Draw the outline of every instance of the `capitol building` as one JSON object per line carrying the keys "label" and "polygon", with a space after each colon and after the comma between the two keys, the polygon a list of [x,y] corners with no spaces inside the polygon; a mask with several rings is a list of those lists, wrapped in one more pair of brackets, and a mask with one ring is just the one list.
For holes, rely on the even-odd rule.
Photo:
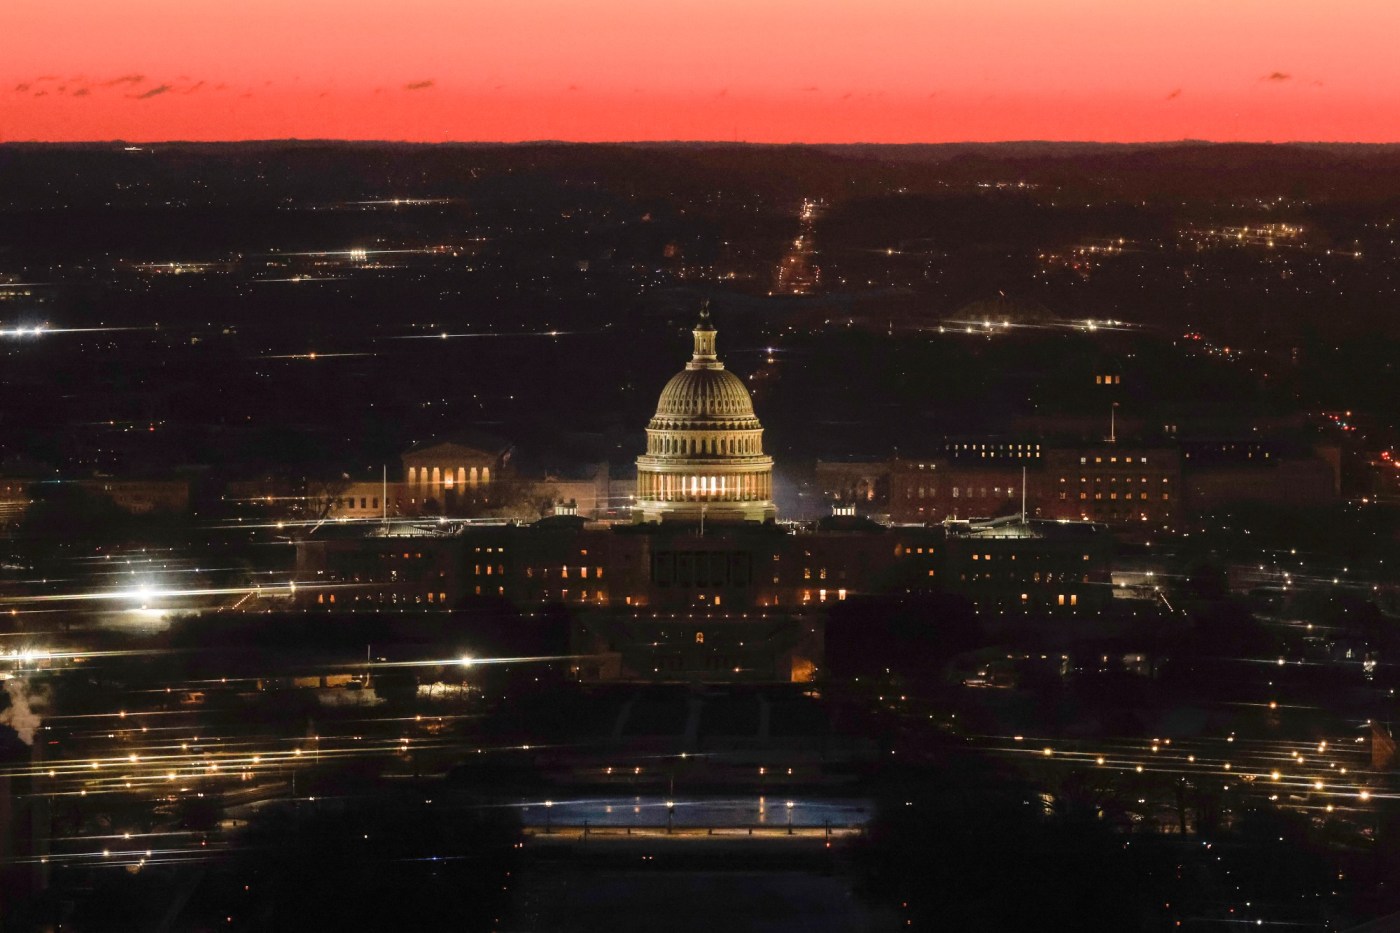
{"label": "capitol building", "polygon": [[647,426],[647,451],[637,459],[637,491],[633,514],[635,522],[767,522],[777,517],[772,495],[772,458],[762,451],[762,427],[753,410],[752,399],[742,380],[723,366],[716,354],[716,332],[706,306],[693,332],[694,348],[692,359],[664,387],[655,414]]}

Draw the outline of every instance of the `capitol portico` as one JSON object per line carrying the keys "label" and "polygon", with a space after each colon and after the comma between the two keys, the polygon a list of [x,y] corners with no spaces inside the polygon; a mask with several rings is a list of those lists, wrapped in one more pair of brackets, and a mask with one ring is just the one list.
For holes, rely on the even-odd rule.
{"label": "capitol portico", "polygon": [[738,376],[726,370],[716,355],[716,331],[705,307],[693,332],[694,350],[691,361],[663,388],[656,412],[647,427],[647,453],[637,459],[638,476],[634,520],[640,522],[663,521],[765,522],[777,516],[772,497],[772,458],[762,452],[762,426],[755,416],[749,391]]}

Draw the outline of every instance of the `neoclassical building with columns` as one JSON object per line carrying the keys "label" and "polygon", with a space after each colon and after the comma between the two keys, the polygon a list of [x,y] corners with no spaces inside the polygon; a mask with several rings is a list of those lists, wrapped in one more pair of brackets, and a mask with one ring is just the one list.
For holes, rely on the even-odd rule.
{"label": "neoclassical building with columns", "polygon": [[435,503],[439,510],[450,514],[460,509],[491,502],[494,485],[500,480],[503,468],[509,459],[511,450],[508,442],[484,436],[470,438],[474,444],[453,440],[414,447],[402,455],[403,479],[403,493],[417,508],[411,511],[423,511],[423,503]]}
{"label": "neoclassical building with columns", "polygon": [[767,522],[777,517],[772,495],[772,458],[762,451],[762,426],[754,413],[751,396],[741,379],[726,369],[716,354],[716,331],[705,306],[693,332],[694,344],[692,359],[663,388],[656,412],[647,427],[647,453],[637,458],[637,490],[633,514],[635,522]]}

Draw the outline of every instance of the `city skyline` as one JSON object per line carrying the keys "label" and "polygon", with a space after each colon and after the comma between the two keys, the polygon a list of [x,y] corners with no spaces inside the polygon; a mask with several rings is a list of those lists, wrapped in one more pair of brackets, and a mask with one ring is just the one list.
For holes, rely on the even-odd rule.
{"label": "city skyline", "polygon": [[1374,1],[1337,8],[1306,2],[1218,4],[1149,2],[1124,7],[1093,0],[1057,5],[1007,0],[967,8],[886,0],[854,7],[837,1],[685,4],[654,8],[625,0],[603,4],[569,2],[449,4],[440,0],[411,0],[389,9],[352,0],[220,5],[143,0],[120,6],[87,2],[63,8],[22,0],[0,12],[0,30],[10,39],[0,74],[0,141],[193,140],[324,138],[420,141],[571,141],[718,140],[772,143],[1001,141],[1032,139],[1140,142],[1176,140],[1385,142],[1400,139],[1400,65],[1387,53],[1386,38],[1400,28],[1400,9]]}

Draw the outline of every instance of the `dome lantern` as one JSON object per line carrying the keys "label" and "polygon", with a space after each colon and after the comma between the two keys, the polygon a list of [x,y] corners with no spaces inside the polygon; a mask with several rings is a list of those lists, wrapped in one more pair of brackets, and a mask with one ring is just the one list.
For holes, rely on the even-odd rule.
{"label": "dome lantern", "polygon": [[694,352],[691,362],[687,365],[687,369],[707,368],[723,368],[723,364],[718,362],[716,351],[716,330],[711,321],[707,300],[701,308],[697,325],[692,332],[694,337]]}

